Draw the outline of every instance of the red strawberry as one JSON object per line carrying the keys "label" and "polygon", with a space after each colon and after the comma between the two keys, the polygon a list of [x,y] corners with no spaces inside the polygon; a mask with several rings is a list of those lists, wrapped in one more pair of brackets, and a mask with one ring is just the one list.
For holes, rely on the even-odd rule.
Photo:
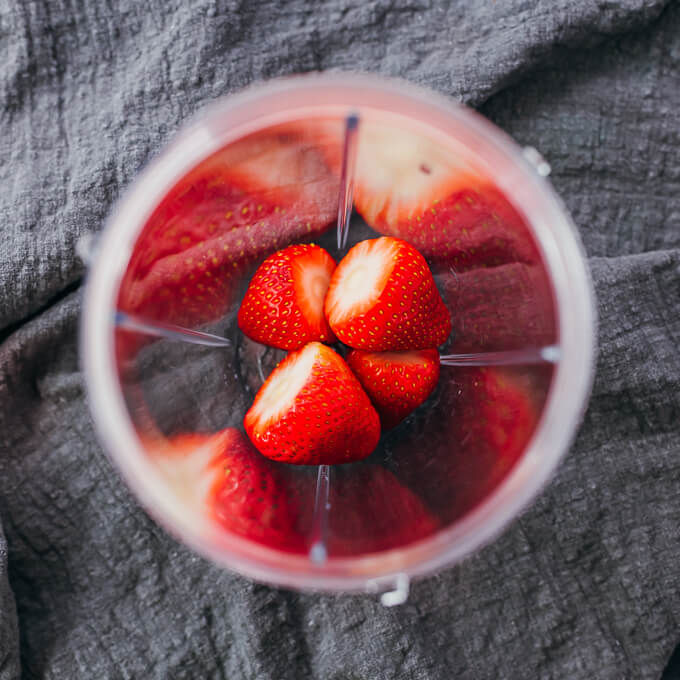
{"label": "red strawberry", "polygon": [[434,349],[413,351],[376,353],[352,350],[346,358],[348,364],[358,378],[379,414],[383,431],[392,428],[404,419],[418,406],[426,400],[436,386],[439,375],[439,353]]}
{"label": "red strawberry", "polygon": [[393,450],[394,471],[397,476],[422,497],[426,504],[446,522],[452,521],[468,512],[496,488],[523,453],[536,427],[549,380],[549,374],[543,366],[529,369],[466,368],[446,368],[441,377],[431,408],[422,411],[404,437],[397,442]]}
{"label": "red strawberry", "polygon": [[[326,540],[325,545],[330,558],[374,553],[404,546],[429,536],[439,528],[439,522],[425,506],[421,499],[399,481],[390,471],[379,465],[362,463],[357,465],[333,466],[330,471]],[[308,548],[311,539],[316,535],[314,529],[314,512],[317,475],[314,468],[298,468],[290,468],[289,484],[296,488],[302,507],[297,526],[297,532],[308,537]]]}
{"label": "red strawberry", "polygon": [[259,267],[251,280],[238,313],[238,324],[242,331],[253,340],[271,346],[289,350],[298,349],[310,341],[334,342],[335,338],[324,316],[323,306],[330,279],[336,265],[331,256],[322,248],[316,245],[292,245],[268,257]]}
{"label": "red strawberry", "polygon": [[463,352],[511,350],[549,345],[556,341],[556,319],[552,291],[546,272],[541,266],[513,263],[497,267],[476,269],[456,275],[448,274],[439,278],[442,294],[451,312],[454,325],[453,342],[450,351]]}
{"label": "red strawberry", "polygon": [[[382,233],[404,239],[413,245],[426,257],[455,266],[459,270],[485,265],[489,266],[516,261],[531,263],[540,259],[534,241],[523,219],[498,189],[487,179],[465,162],[461,154],[435,140],[402,128],[367,121],[360,124],[354,188],[354,201],[356,209],[373,228]],[[339,143],[326,145],[324,153],[336,171],[340,164]],[[334,130],[324,129],[325,137],[332,138]]]}
{"label": "red strawberry", "polygon": [[481,432],[485,442],[498,452],[499,456],[496,472],[504,472],[518,459],[532,435],[538,420],[537,409],[531,397],[531,381],[517,371],[493,369],[488,368],[479,370],[483,377],[483,385],[473,381],[473,387],[477,390],[477,400],[480,409],[477,418],[464,425],[470,430],[476,429]]}
{"label": "red strawberry", "polygon": [[339,339],[353,348],[376,351],[432,348],[445,342],[451,330],[450,316],[440,296],[426,262],[417,250],[403,240],[386,237],[363,241],[353,247],[339,264],[332,277],[324,307],[329,324]]}
{"label": "red strawberry", "polygon": [[136,243],[120,289],[118,309],[152,319],[191,327],[217,319],[226,313],[238,292],[241,276],[260,258],[301,238],[310,238],[324,231],[335,220],[337,209],[338,181],[326,165],[319,151],[302,140],[302,133],[288,128],[271,129],[236,142],[213,155],[178,182],[163,200],[149,219]]}
{"label": "red strawberry", "polygon": [[244,420],[246,432],[260,452],[272,459],[295,464],[328,464],[353,462],[367,457],[376,446],[380,435],[379,418],[360,384],[341,357],[330,348],[318,342],[311,342],[301,349],[290,353],[270,375],[258,393]]}
{"label": "red strawberry", "polygon": [[414,493],[400,483],[392,473],[377,465],[364,465],[354,468],[332,470],[329,498],[330,504],[328,527],[328,552],[331,557],[338,557],[371,553],[402,547],[430,535],[437,530],[439,523]]}
{"label": "red strawberry", "polygon": [[186,434],[174,436],[170,439],[147,442],[147,447],[163,474],[183,500],[197,504],[211,518],[229,531],[274,548],[299,551],[303,550],[303,540],[294,527],[298,519],[299,505],[297,497],[274,464],[262,457],[243,434],[235,429],[229,428],[215,434]]}

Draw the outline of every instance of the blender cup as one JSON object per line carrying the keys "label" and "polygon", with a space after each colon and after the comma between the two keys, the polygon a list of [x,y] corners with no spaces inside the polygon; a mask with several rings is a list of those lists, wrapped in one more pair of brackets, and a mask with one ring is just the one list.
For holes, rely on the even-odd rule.
{"label": "blender cup", "polygon": [[[398,81],[366,76],[321,74],[273,81],[218,101],[193,120],[131,186],[110,217],[91,259],[81,327],[82,357],[93,415],[103,444],[142,503],[163,527],[218,564],[270,584],[313,590],[382,592],[385,605],[404,601],[411,578],[452,564],[497,534],[541,490],[566,450],[585,407],[593,370],[595,326],[593,296],[578,237],[563,206],[545,178],[550,168],[534,149],[522,149],[478,114],[435,94]],[[453,332],[439,351],[439,380],[431,396],[399,425],[382,433],[376,450],[363,462],[332,466],[293,466],[267,460],[254,450],[243,430],[243,418],[257,391],[286,352],[253,342],[240,331],[235,318],[252,274],[269,255],[294,243],[318,243],[338,262],[355,243],[385,235],[407,240],[424,256],[452,319]]]}

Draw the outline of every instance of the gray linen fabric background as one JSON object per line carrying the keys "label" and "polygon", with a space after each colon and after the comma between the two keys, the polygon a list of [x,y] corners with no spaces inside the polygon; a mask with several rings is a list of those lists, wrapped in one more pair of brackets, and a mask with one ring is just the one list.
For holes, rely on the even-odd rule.
{"label": "gray linen fabric background", "polygon": [[[447,679],[658,679],[680,636],[680,164],[680,3],[648,0],[511,0],[492,2],[242,0],[91,2],[87,0],[0,0],[0,492],[0,600],[0,678],[70,678]],[[357,69],[402,76],[474,105],[518,140],[541,150],[553,166],[552,180],[571,211],[586,246],[599,299],[600,353],[593,397],[579,435],[553,483],[501,538],[455,568],[416,583],[406,606],[384,610],[373,597],[300,594],[270,588],[217,569],[179,544],[151,521],[126,489],[95,439],[78,366],[76,334],[83,269],[73,250],[79,235],[99,229],[113,202],[188,116],[213,99],[260,79],[291,73],[327,69]]]}

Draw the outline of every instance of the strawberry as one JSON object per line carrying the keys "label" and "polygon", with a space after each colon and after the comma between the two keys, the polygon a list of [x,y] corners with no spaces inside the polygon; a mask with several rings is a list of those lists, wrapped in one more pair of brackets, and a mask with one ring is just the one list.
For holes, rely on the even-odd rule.
{"label": "strawberry", "polygon": [[359,350],[352,350],[347,357],[347,363],[358,378],[379,414],[383,431],[395,426],[426,400],[436,386],[439,375],[439,354],[435,349],[397,352],[366,352]]}
{"label": "strawberry", "polygon": [[301,349],[290,353],[270,375],[258,393],[244,420],[245,431],[262,454],[272,459],[294,464],[329,464],[353,462],[367,457],[376,446],[380,435],[379,418],[360,384],[341,357],[330,348],[318,342],[311,342]]}
{"label": "strawberry", "polygon": [[323,306],[330,279],[336,265],[331,256],[322,248],[316,245],[292,245],[268,257],[259,267],[251,280],[238,313],[238,325],[246,335],[257,342],[282,349],[295,350],[312,341],[334,342],[335,338],[324,316]]}
{"label": "strawberry", "polygon": [[440,278],[442,294],[451,312],[454,324],[453,341],[451,351],[464,352],[509,350],[550,345],[556,341],[556,320],[552,290],[545,270],[541,266],[512,263],[496,267],[475,269],[455,276],[449,274]]}
{"label": "strawberry", "polygon": [[320,152],[303,140],[301,133],[289,127],[272,129],[246,138],[226,147],[204,161],[175,185],[150,217],[137,240],[121,285],[118,302],[119,309],[151,319],[190,327],[218,319],[226,313],[237,294],[242,275],[261,258],[294,241],[320,234],[335,220],[337,209],[338,181],[326,165]]}
{"label": "strawberry", "polygon": [[[463,160],[463,155],[435,140],[402,128],[365,121],[360,124],[354,187],[354,203],[357,210],[371,227],[384,234],[404,239],[413,245],[427,258],[454,266],[459,271],[483,265],[491,266],[514,261],[532,263],[539,259],[537,248],[524,220],[500,191],[487,179]],[[339,151],[342,145],[336,142],[325,145],[324,151],[329,163],[337,172],[341,162]],[[321,135],[331,140],[338,133],[327,127]]]}
{"label": "strawberry", "polygon": [[363,241],[354,246],[340,263],[333,274],[324,306],[327,319],[333,331],[340,340],[354,348],[375,351],[383,351],[433,348],[445,342],[451,330],[450,316],[440,296],[426,262],[417,250],[403,240],[387,237]]}
{"label": "strawberry", "polygon": [[[439,528],[439,521],[426,507],[421,499],[397,479],[394,474],[380,465],[361,463],[352,465],[331,467],[330,473],[325,545],[328,555],[332,558],[373,553],[405,546],[415,541],[428,537]],[[315,468],[289,468],[289,484],[295,487],[298,498],[304,499],[296,528],[299,533],[308,537],[308,549],[311,538],[315,537],[314,524],[314,514],[317,476]]]}
{"label": "strawberry", "polygon": [[520,370],[489,368],[445,368],[434,396],[432,407],[419,413],[412,427],[393,447],[394,473],[424,499],[429,508],[448,523],[465,514],[494,490],[512,468],[524,451],[537,425],[540,409],[546,395],[549,375],[543,367]]}
{"label": "strawberry", "polygon": [[480,409],[477,417],[473,422],[462,425],[470,429],[476,429],[482,433],[484,442],[499,453],[496,474],[506,471],[518,459],[532,435],[538,420],[538,412],[532,399],[530,381],[518,371],[485,368],[480,370],[483,378],[483,384],[473,380],[473,389],[478,390],[476,398]]}
{"label": "strawberry", "polygon": [[334,469],[331,476],[329,497],[330,507],[328,522],[328,554],[339,557],[371,553],[402,547],[431,535],[439,527],[439,522],[426,508],[421,500],[386,469],[377,465],[363,465],[346,469]]}
{"label": "strawberry", "polygon": [[274,548],[297,551],[303,550],[303,539],[295,530],[299,509],[299,499],[274,464],[259,455],[247,438],[236,429],[228,428],[215,434],[181,434],[166,440],[162,439],[146,442],[147,448],[164,476],[183,500],[197,504],[210,518],[228,531]]}

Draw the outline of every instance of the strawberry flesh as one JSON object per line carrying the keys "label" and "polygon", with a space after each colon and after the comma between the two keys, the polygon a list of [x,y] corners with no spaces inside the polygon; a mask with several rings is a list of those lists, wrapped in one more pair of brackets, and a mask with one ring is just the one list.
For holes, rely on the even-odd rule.
{"label": "strawberry flesh", "polygon": [[438,352],[434,349],[398,352],[366,352],[359,350],[352,350],[347,357],[347,362],[361,383],[380,416],[382,429],[386,430],[395,426],[426,400],[436,386],[440,369]]}
{"label": "strawberry flesh", "polygon": [[425,256],[440,265],[453,266],[458,272],[478,267],[491,267],[512,262],[536,263],[540,257],[533,239],[522,218],[502,194],[490,184],[482,183],[462,187],[433,201],[426,211],[390,222],[379,220],[371,225],[377,230],[383,233],[404,239],[413,245]]}
{"label": "strawberry flesh", "polygon": [[154,320],[191,327],[218,319],[227,312],[239,292],[242,277],[259,259],[293,242],[318,236],[334,221],[337,209],[337,180],[317,150],[304,141],[300,132],[289,128],[276,128],[244,139],[223,149],[204,161],[175,185],[152,214],[136,242],[119,292],[118,309]]}
{"label": "strawberry flesh", "polygon": [[[405,486],[388,469],[376,464],[361,463],[350,465],[333,467],[330,472],[327,525],[325,544],[329,558],[339,558],[374,553],[403,547],[432,535],[440,527],[440,523],[415,493]],[[308,500],[302,506],[296,531],[310,539],[316,535],[313,526],[317,476],[315,468],[288,468],[289,485],[296,487],[298,497]]]}
{"label": "strawberry flesh", "polygon": [[322,248],[313,244],[292,245],[268,257],[259,267],[251,280],[238,313],[238,325],[246,335],[257,342],[282,349],[295,350],[312,341],[334,342],[335,338],[324,316],[323,306],[330,279],[336,265],[331,256]]}
{"label": "strawberry flesh", "polygon": [[311,342],[301,349],[290,353],[270,375],[258,393],[244,420],[245,430],[259,451],[268,458],[292,464],[307,465],[346,463],[360,460],[370,455],[377,444],[380,434],[379,418],[369,399],[343,359],[329,347],[317,342]]}
{"label": "strawberry flesh", "polygon": [[448,368],[441,378],[430,408],[419,412],[408,432],[393,445],[393,472],[425,500],[429,508],[445,522],[452,522],[471,510],[500,484],[522,455],[537,425],[541,405],[546,396],[551,374],[550,369],[538,368],[528,370],[490,368]]}
{"label": "strawberry flesh", "polygon": [[442,294],[452,315],[454,330],[451,351],[465,352],[518,350],[529,347],[540,347],[553,344],[557,337],[556,320],[552,290],[545,270],[540,266],[512,263],[496,267],[476,269],[453,276],[448,274],[439,278]]}
{"label": "strawberry flesh", "polygon": [[375,351],[385,351],[433,348],[445,342],[451,332],[451,320],[426,262],[417,250],[403,240],[387,237],[363,241],[354,246],[340,263],[333,274],[325,303],[325,313],[332,330],[341,341],[354,348]]}
{"label": "strawberry flesh", "polygon": [[[355,174],[354,199],[356,209],[371,227],[384,234],[404,239],[413,245],[428,259],[455,267],[459,271],[480,266],[494,266],[509,262],[535,263],[539,258],[536,246],[523,218],[499,190],[477,170],[463,160],[464,154],[422,134],[388,125],[366,122],[360,127],[359,148]],[[337,168],[340,162],[337,150],[340,144],[328,144],[324,152],[331,166]]]}
{"label": "strawberry flesh", "polygon": [[290,551],[302,551],[304,541],[296,529],[300,505],[294,487],[290,486],[276,465],[261,456],[241,432],[231,427],[214,434],[183,434],[147,443],[147,448],[164,476],[180,496],[199,505],[210,519],[228,531],[273,548]]}
{"label": "strawberry flesh", "polygon": [[342,557],[367,554],[403,547],[432,535],[440,524],[418,497],[385,468],[377,465],[363,465],[355,468],[333,470],[329,498],[330,502],[328,550],[330,556]]}

